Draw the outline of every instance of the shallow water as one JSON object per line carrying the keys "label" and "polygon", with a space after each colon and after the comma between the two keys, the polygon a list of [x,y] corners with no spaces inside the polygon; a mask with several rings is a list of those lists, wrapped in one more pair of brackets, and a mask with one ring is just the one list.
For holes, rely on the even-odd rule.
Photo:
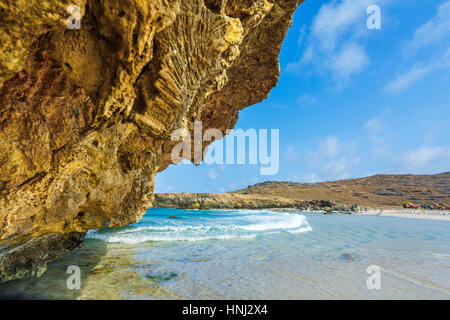
{"label": "shallow water", "polygon": [[[84,247],[68,257],[61,258],[49,266],[47,273],[39,279],[16,281],[0,285],[0,294],[20,298],[81,299],[450,299],[450,222],[377,216],[311,214],[307,212],[288,212],[245,210],[203,211],[154,208],[150,210],[138,224],[122,228],[90,231],[87,236]],[[69,276],[66,272],[68,265],[78,265],[81,270],[81,290],[67,290],[66,281]],[[381,267],[381,289],[368,290],[366,283],[368,276],[367,269],[371,264]]]}

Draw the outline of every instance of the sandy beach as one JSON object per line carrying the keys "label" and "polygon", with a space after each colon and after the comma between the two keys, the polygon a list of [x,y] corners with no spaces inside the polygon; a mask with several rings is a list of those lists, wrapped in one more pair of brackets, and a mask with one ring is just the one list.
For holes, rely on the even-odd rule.
{"label": "sandy beach", "polygon": [[367,211],[363,211],[357,214],[366,215],[374,215],[387,216],[407,218],[424,219],[437,220],[450,221],[450,211],[446,210],[445,211],[437,210],[427,210],[419,209],[415,210],[411,209],[383,209],[380,215],[380,209],[374,210],[376,209],[371,209]]}

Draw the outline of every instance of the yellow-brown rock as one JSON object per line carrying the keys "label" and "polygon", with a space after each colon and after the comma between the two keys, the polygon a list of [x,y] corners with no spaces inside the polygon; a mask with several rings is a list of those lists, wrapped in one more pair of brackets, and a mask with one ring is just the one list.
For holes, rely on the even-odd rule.
{"label": "yellow-brown rock", "polygon": [[[47,262],[77,247],[85,231],[93,228],[121,226],[137,222],[152,204],[155,174],[169,166],[171,149],[174,144],[170,139],[172,131],[179,128],[193,129],[194,120],[202,120],[204,128],[216,128],[223,130],[234,127],[240,109],[262,101],[276,84],[279,76],[278,54],[299,0],[13,0],[0,0],[0,281],[42,274]],[[79,7],[80,29],[67,29],[70,4]]]}

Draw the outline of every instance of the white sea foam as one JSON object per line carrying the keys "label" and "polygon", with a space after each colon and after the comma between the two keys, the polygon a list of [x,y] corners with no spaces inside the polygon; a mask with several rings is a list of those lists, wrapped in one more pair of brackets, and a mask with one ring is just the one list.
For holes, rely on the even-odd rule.
{"label": "white sea foam", "polygon": [[106,242],[134,244],[151,241],[196,241],[213,240],[252,239],[258,236],[282,232],[288,232],[293,234],[312,231],[312,229],[305,216],[299,214],[279,212],[264,210],[234,210],[228,213],[216,211],[204,212],[195,218],[188,215],[179,220],[169,219],[165,216],[153,217],[150,215],[134,226],[122,229],[93,230],[89,231],[86,237],[93,239],[98,239]]}
{"label": "white sea foam", "polygon": [[294,234],[306,232],[312,231],[312,227],[309,225],[307,226],[292,230],[286,230],[290,233]]}
{"label": "white sea foam", "polygon": [[307,224],[306,217],[301,215],[289,214],[285,216],[278,216],[270,217],[269,221],[265,222],[252,224],[247,226],[240,226],[242,229],[250,231],[261,231],[279,229],[296,229],[306,224]]}
{"label": "white sea foam", "polygon": [[138,235],[130,236],[105,234],[101,234],[91,231],[87,234],[86,238],[96,239],[111,243],[115,243],[136,244],[145,242],[156,241],[186,241],[193,242],[197,241],[214,240],[221,240],[244,239],[251,239],[256,237],[256,234],[242,235],[239,236],[235,235],[223,235],[199,236],[165,235]]}

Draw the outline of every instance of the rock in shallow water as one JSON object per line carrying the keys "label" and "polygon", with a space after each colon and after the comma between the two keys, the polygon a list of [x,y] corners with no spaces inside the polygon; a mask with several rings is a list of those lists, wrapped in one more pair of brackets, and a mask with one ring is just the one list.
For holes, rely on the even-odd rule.
{"label": "rock in shallow water", "polygon": [[151,280],[153,280],[157,282],[166,281],[170,280],[178,276],[178,274],[174,272],[164,271],[160,271],[158,272],[152,272],[145,274],[145,277]]}
{"label": "rock in shallow water", "polygon": [[0,256],[0,281],[4,281],[33,276],[39,277],[47,270],[47,263],[60,256],[69,254],[71,251],[80,247],[82,243],[81,240],[85,233],[70,233],[68,234],[53,234],[36,237],[22,244],[12,246],[9,248],[3,247]]}

